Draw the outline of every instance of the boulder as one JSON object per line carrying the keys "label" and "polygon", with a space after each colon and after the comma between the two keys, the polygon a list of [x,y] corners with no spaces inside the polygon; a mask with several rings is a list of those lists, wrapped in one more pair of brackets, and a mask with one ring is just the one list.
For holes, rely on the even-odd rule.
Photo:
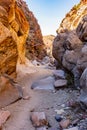
{"label": "boulder", "polygon": [[45,78],[44,78],[37,81],[32,84],[31,88],[35,90],[54,90],[54,80],[55,82],[54,77],[50,76]]}
{"label": "boulder", "polygon": [[60,69],[61,70],[56,70],[53,72],[53,76],[54,75],[56,79],[65,79],[66,78],[65,73],[64,71]]}
{"label": "boulder", "polygon": [[80,57],[77,62],[77,67],[79,70],[79,71],[83,72],[87,66],[87,44],[83,46],[80,53],[81,53]]}
{"label": "boulder", "polygon": [[87,67],[82,74],[81,78],[80,79],[81,93],[79,100],[81,105],[84,109],[87,108]]}
{"label": "boulder", "polygon": [[53,46],[53,55],[56,60],[58,60],[59,63],[63,65],[63,67],[64,67],[69,70],[71,71],[76,65],[77,63],[78,58],[79,60],[80,55],[80,51],[83,45],[82,41],[79,39],[76,33],[76,31],[72,31],[70,32],[69,31],[62,33],[58,34],[56,38],[54,39]]}

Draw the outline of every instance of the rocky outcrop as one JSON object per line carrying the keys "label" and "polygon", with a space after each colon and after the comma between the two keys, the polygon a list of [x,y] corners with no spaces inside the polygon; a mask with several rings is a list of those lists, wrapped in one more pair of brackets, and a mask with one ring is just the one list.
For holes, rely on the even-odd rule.
{"label": "rocky outcrop", "polygon": [[66,30],[72,30],[76,29],[76,28],[79,24],[81,20],[83,17],[84,16],[87,14],[87,0],[81,0],[79,4],[75,5],[70,11],[70,12],[66,14],[65,18],[63,19],[58,30],[57,31],[58,33],[63,32]]}
{"label": "rocky outcrop", "polygon": [[87,71],[87,14],[87,0],[82,0],[78,5],[73,7],[73,8],[67,15],[65,19],[64,18],[60,26],[60,27],[57,32],[59,32],[54,40],[53,45],[53,55],[60,65],[61,66],[69,72],[74,76],[74,84],[76,88],[82,88],[80,101],[83,105],[83,102],[86,106],[87,104],[87,83],[86,79],[87,75],[86,69]]}
{"label": "rocky outcrop", "polygon": [[10,0],[4,1],[6,0],[0,0],[0,74],[3,73],[11,74],[12,73],[16,71],[16,67],[17,61],[18,59],[20,63],[25,63],[25,48],[24,48],[27,36],[28,36],[29,29],[29,25],[25,17],[23,12],[17,5],[15,1],[16,0]]}
{"label": "rocky outcrop", "polygon": [[[83,31],[81,29],[83,29],[84,25],[83,23],[82,26],[82,27],[80,30],[79,27],[84,19],[83,17],[83,20],[81,22],[78,26],[76,30],[72,31],[68,31],[61,33],[58,34],[53,43],[53,55],[55,58],[60,64],[61,65],[68,70],[73,73],[75,79],[73,80],[76,82],[75,85],[78,86],[80,85],[76,83],[78,82],[76,81],[79,81],[79,79],[82,73],[87,66],[87,44],[85,43],[86,39],[86,37],[85,39],[86,35],[84,35],[84,39],[81,37],[84,33],[85,29],[84,30],[81,36],[81,32],[79,31]],[[86,26],[86,21],[85,23]],[[82,38],[83,40],[81,40]],[[86,19],[86,16],[85,17]]]}
{"label": "rocky outcrop", "polygon": [[26,55],[29,59],[33,59],[34,58],[35,60],[35,57],[42,58],[46,55],[46,52],[44,46],[43,39],[40,27],[38,23],[36,18],[35,18],[33,14],[29,9],[26,3],[27,2],[25,2],[21,0],[17,0],[17,3],[20,8],[22,8],[22,10],[23,10],[28,21],[30,25],[30,29],[29,34],[27,39],[26,48]]}

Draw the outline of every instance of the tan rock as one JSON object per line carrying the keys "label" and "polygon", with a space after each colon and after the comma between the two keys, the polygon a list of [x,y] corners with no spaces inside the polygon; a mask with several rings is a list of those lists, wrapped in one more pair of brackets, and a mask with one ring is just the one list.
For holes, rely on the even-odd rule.
{"label": "tan rock", "polygon": [[47,126],[48,125],[48,121],[46,119],[45,113],[43,112],[33,112],[31,115],[31,120],[34,126],[36,127]]}
{"label": "tan rock", "polygon": [[70,124],[70,120],[68,119],[64,120],[63,120],[59,123],[60,125],[63,129],[67,128]]}

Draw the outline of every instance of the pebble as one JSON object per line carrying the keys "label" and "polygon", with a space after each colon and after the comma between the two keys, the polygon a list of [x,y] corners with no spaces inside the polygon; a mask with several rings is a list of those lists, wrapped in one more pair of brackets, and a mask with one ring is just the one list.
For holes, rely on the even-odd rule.
{"label": "pebble", "polygon": [[70,123],[70,120],[68,119],[64,120],[63,120],[59,123],[60,125],[63,129],[68,127]]}
{"label": "pebble", "polygon": [[62,109],[58,110],[55,110],[56,113],[61,115],[62,114],[64,113],[64,110]]}
{"label": "pebble", "polygon": [[60,122],[62,119],[62,117],[61,116],[57,114],[55,117],[56,121]]}
{"label": "pebble", "polygon": [[59,88],[62,87],[67,86],[67,80],[61,79],[60,80],[56,80],[54,84],[55,88]]}
{"label": "pebble", "polygon": [[48,125],[48,121],[47,120],[44,112],[32,112],[31,117],[30,118],[32,122],[34,127],[36,127],[47,126]]}

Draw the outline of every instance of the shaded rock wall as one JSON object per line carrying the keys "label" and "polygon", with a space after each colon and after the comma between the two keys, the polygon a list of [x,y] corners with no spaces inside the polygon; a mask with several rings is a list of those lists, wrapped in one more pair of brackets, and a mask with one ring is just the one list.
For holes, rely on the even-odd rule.
{"label": "shaded rock wall", "polygon": [[37,20],[34,16],[33,14],[29,9],[26,3],[27,2],[25,2],[21,0],[17,0],[17,3],[20,8],[22,8],[28,21],[30,25],[30,29],[29,34],[27,39],[26,48],[26,56],[30,59],[32,59],[36,57],[41,58],[43,58],[46,54],[46,52],[44,46],[43,39],[40,27]]}

